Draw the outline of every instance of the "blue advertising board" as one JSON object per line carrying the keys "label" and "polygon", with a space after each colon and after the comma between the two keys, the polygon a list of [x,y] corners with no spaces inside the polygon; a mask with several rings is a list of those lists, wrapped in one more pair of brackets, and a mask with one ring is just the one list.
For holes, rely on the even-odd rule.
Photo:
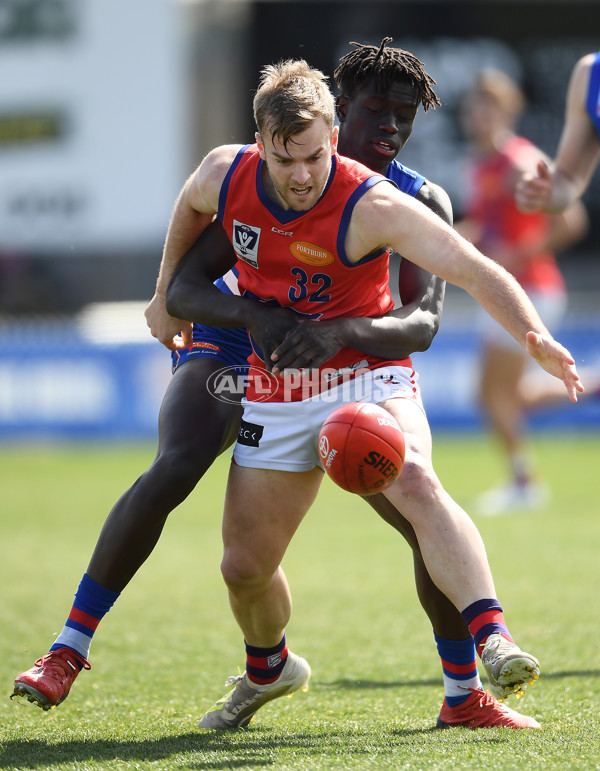
{"label": "blue advertising board", "polygon": [[[36,327],[0,335],[0,441],[74,439],[97,440],[152,440],[156,437],[159,407],[170,378],[170,354],[156,341],[110,344],[91,343],[68,326]],[[444,324],[428,352],[413,357],[432,430],[479,430],[483,424],[477,402],[477,342],[471,325]],[[530,415],[531,428],[558,430],[600,430],[600,396],[582,399],[573,406],[565,396],[564,404]],[[592,366],[600,370],[600,323],[574,322],[563,328],[557,336],[573,353],[580,368]]]}

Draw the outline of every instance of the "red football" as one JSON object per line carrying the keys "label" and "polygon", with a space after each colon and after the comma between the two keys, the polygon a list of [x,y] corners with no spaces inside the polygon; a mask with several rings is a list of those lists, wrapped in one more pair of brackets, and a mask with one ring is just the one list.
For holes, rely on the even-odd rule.
{"label": "red football", "polygon": [[323,467],[332,480],[345,490],[362,495],[376,494],[391,485],[401,471],[405,454],[404,436],[398,423],[388,411],[371,403],[353,402],[337,408],[325,421],[319,435],[319,453]]}

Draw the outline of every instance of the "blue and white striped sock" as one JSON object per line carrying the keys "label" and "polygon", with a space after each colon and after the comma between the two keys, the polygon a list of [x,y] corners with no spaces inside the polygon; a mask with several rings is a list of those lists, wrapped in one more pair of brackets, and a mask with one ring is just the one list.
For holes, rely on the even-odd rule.
{"label": "blue and white striped sock", "polygon": [[477,667],[477,656],[474,641],[472,637],[462,640],[449,640],[441,638],[434,634],[438,652],[440,656],[442,664],[445,695],[447,703],[450,707],[455,706],[467,700],[471,694],[470,689],[476,689],[483,690]]}
{"label": "blue and white striped sock", "polygon": [[96,582],[85,573],[82,578],[75,596],[75,600],[65,625],[50,650],[55,650],[61,647],[68,647],[74,650],[87,660],[89,653],[92,638],[102,618],[110,610],[120,593],[107,589]]}

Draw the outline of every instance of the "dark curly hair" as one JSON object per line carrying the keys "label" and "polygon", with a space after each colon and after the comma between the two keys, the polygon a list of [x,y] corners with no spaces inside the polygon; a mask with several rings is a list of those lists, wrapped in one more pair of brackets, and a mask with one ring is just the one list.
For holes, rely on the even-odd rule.
{"label": "dark curly hair", "polygon": [[386,92],[394,81],[401,80],[408,81],[418,90],[419,100],[423,107],[424,111],[442,105],[432,87],[437,82],[425,72],[423,63],[411,53],[402,49],[385,46],[392,41],[392,37],[385,37],[379,47],[355,42],[349,44],[357,47],[343,56],[333,75],[342,95],[351,98],[370,80],[374,79],[376,92]]}

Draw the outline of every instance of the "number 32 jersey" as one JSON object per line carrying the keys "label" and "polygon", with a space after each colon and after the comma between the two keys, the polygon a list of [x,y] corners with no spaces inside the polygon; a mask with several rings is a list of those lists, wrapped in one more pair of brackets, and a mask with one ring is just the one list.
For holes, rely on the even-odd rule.
{"label": "number 32 jersey", "polygon": [[[262,183],[263,163],[256,145],[248,145],[240,149],[224,180],[220,195],[218,217],[227,232],[238,257],[238,284],[241,295],[276,306],[288,307],[309,318],[322,320],[340,317],[380,316],[392,310],[393,302],[389,287],[389,248],[365,256],[358,263],[350,263],[345,252],[345,241],[351,214],[358,200],[374,185],[388,180],[359,163],[336,154],[332,158],[332,168],[324,193],[309,211],[285,210],[268,197]],[[350,348],[344,348],[321,368],[344,373],[379,367],[389,363]],[[262,366],[261,351],[253,343],[253,352],[248,361],[255,366]],[[410,358],[392,363],[411,367]],[[329,375],[322,388],[337,384]],[[253,399],[251,379],[246,398]]]}

